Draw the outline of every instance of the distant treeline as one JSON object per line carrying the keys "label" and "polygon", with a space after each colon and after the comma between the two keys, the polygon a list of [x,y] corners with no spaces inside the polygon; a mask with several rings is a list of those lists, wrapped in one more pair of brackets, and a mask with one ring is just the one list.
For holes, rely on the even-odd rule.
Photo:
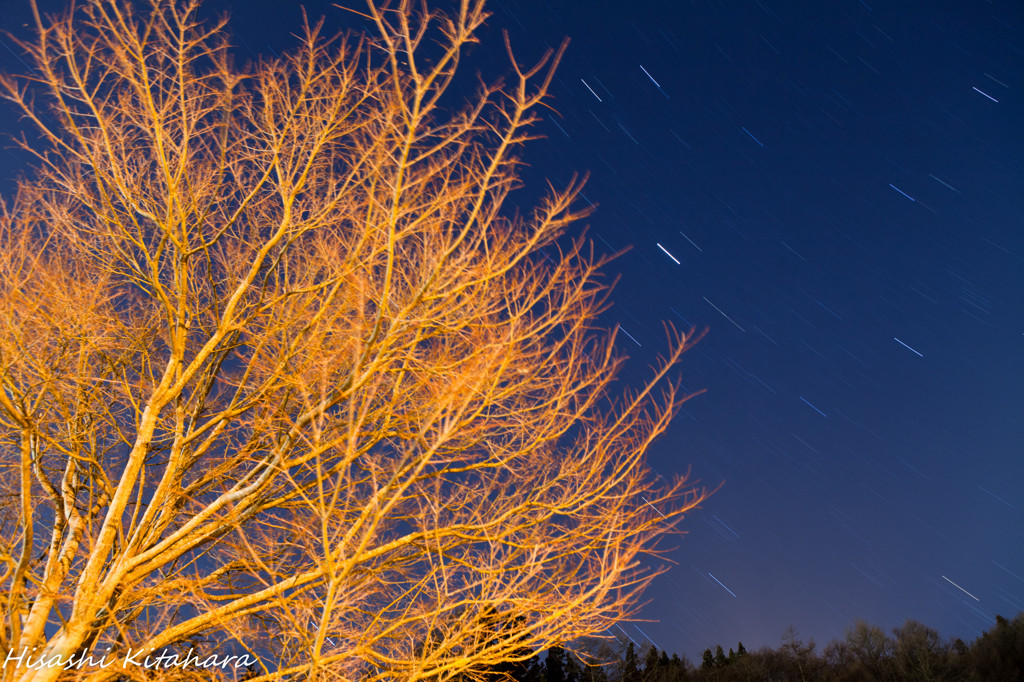
{"label": "distant treeline", "polygon": [[995,626],[967,645],[962,639],[943,640],[937,631],[911,619],[888,635],[882,629],[859,620],[841,640],[833,640],[821,649],[812,639],[804,643],[792,628],[784,633],[779,648],[764,647],[748,652],[740,641],[726,653],[721,645],[704,651],[701,661],[691,663],[686,656],[659,651],[650,644],[638,647],[632,641],[592,640],[579,643],[569,650],[556,647],[547,651],[543,661],[537,656],[521,664],[507,664],[495,672],[506,673],[519,682],[1024,682],[1024,611],[1011,620],[998,616]]}

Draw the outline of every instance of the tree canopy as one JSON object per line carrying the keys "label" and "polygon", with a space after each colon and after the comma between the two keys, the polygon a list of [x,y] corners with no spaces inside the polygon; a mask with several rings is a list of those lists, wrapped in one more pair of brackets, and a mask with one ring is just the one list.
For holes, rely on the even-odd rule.
{"label": "tree canopy", "polygon": [[[464,0],[447,15],[406,2],[366,6],[369,33],[331,35],[323,21],[303,23],[295,50],[241,66],[232,56],[226,20],[200,23],[197,0],[91,0],[49,19],[36,13],[36,38],[21,43],[32,74],[0,77],[0,91],[33,130],[20,144],[33,161],[0,211],[0,483],[3,487],[0,655],[25,652],[46,665],[5,668],[7,681],[53,682],[63,662],[88,652],[186,651],[204,637],[222,653],[257,658],[256,679],[444,680],[485,675],[494,665],[525,662],[533,650],[599,631],[633,613],[651,576],[640,559],[706,494],[680,478],[663,483],[644,464],[645,453],[686,397],[667,376],[700,334],[666,327],[667,353],[644,386],[611,390],[624,359],[598,318],[608,305],[609,285],[583,235],[566,231],[591,210],[573,208],[584,181],[574,178],[525,215],[504,208],[517,183],[518,156],[566,46],[522,67],[508,44],[511,78],[481,83],[464,109],[442,108],[467,46],[487,17],[482,0]],[[85,666],[63,674],[100,681],[155,672]]]}

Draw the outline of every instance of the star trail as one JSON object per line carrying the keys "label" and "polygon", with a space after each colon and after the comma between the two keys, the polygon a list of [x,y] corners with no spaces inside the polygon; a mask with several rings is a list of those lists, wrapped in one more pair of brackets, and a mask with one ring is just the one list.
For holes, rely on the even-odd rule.
{"label": "star trail", "polygon": [[[631,247],[605,270],[619,279],[605,323],[620,330],[618,349],[631,357],[620,380],[638,387],[665,346],[662,320],[711,332],[685,356],[678,371],[686,388],[708,391],[692,399],[649,453],[650,465],[666,476],[687,473],[702,486],[721,489],[679,525],[685,536],[669,538],[673,568],[648,588],[643,635],[699,661],[699,651],[722,641],[775,646],[787,625],[824,643],[861,618],[887,629],[913,617],[949,636],[973,638],[1002,616],[1024,611],[1024,148],[1024,4],[1009,0],[912,2],[716,0],[621,2],[489,0],[492,16],[465,60],[463,95],[473,94],[475,69],[488,81],[511,74],[500,31],[507,30],[520,63],[530,63],[568,35],[572,41],[552,86],[553,97],[522,153],[524,186],[512,198],[525,214],[546,189],[545,179],[563,187],[574,173],[590,173],[585,199],[599,208],[586,222],[596,251],[610,254]],[[230,12],[239,60],[294,45],[299,3],[209,3],[204,13]],[[326,2],[308,2],[305,9],[335,29],[368,30],[359,16]],[[3,2],[3,27],[20,37],[30,19],[28,2]],[[23,159],[5,152],[1,167],[7,192]],[[0,69],[24,71],[13,45],[0,53]],[[3,133],[22,129],[10,106],[0,112]]]}

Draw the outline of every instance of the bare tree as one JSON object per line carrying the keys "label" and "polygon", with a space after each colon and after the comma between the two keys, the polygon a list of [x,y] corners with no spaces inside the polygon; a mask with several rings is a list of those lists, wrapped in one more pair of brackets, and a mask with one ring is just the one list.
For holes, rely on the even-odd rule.
{"label": "bare tree", "polygon": [[[231,58],[223,21],[205,25],[196,19],[197,0],[152,0],[143,12],[120,0],[91,0],[59,17],[37,17],[37,39],[22,44],[35,75],[0,80],[3,96],[18,106],[37,134],[20,142],[36,161],[0,213],[0,482],[8,492],[1,534],[4,680],[231,677],[240,658],[212,668],[123,666],[125,655],[186,649],[201,636],[225,659],[231,647],[261,660],[256,679],[437,680],[480,676],[496,662],[598,631],[635,612],[641,591],[655,572],[642,569],[642,555],[706,494],[680,480],[660,484],[644,465],[644,454],[684,398],[664,377],[699,335],[667,328],[669,350],[646,387],[621,393],[609,390],[623,361],[597,323],[610,291],[583,236],[561,240],[566,226],[588,213],[571,209],[583,182],[554,189],[530,216],[506,215],[502,205],[517,183],[517,153],[545,100],[561,50],[526,70],[514,61],[510,83],[483,84],[464,110],[441,109],[462,54],[487,16],[481,0],[465,0],[451,17],[401,4],[367,7],[371,35],[326,36],[323,23],[305,22],[299,48],[285,56],[237,68]],[[84,659],[86,651],[118,662],[106,669]]]}

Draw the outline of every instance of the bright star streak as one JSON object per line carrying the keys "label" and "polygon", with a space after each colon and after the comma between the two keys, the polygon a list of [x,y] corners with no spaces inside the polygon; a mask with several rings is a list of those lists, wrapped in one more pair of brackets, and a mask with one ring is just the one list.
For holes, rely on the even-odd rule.
{"label": "bright star streak", "polygon": [[640,65],[640,67],[644,72],[652,81],[656,86],[660,88],[660,84],[658,84],[656,80],[646,71],[642,65]]}
{"label": "bright star streak", "polygon": [[681,264],[668,250],[659,243],[656,245],[677,264]]}
{"label": "bright star streak", "polygon": [[974,90],[993,101],[999,103],[997,102],[999,101],[994,98],[975,87],[973,87]]}
{"label": "bright star streak", "polygon": [[746,134],[752,138],[756,142],[761,146],[764,147],[764,145],[758,141],[756,137],[755,137],[748,131],[744,128],[742,128]]}
{"label": "bright star streak", "polygon": [[655,642],[641,629],[636,625],[634,623],[634,626],[638,631],[653,644],[654,644],[656,648],[659,648]]}
{"label": "bright star streak", "polygon": [[639,644],[631,637],[626,632],[620,625],[616,624],[616,628],[617,627],[636,645],[639,646]]}
{"label": "bright star streak", "polygon": [[949,582],[959,589],[967,594],[977,601],[981,602],[979,601],[981,600],[971,594],[955,583],[947,578],[943,575],[942,577]]}
{"label": "bright star streak", "polygon": [[801,396],[800,399],[813,409],[823,416],[827,418],[827,415],[826,415],[813,405],[803,398]]}
{"label": "bright star streak", "polygon": [[588,89],[598,100],[600,102],[602,102],[601,98],[594,92],[586,82],[581,79],[581,81]]}
{"label": "bright star streak", "polygon": [[912,197],[911,197],[905,193],[901,190],[900,190],[890,183],[889,187],[890,186],[898,192],[912,201],[917,201]]}
{"label": "bright star streak", "polygon": [[923,355],[898,339],[894,337],[894,340],[921,357],[923,357]]}
{"label": "bright star streak", "polygon": [[736,597],[736,595],[717,579],[712,574],[708,573],[708,575],[712,577],[717,583],[729,592],[732,596]]}
{"label": "bright star streak", "polygon": [[[668,518],[662,513],[648,501],[644,498],[642,496],[643,501],[649,506],[662,516],[664,518]],[[660,479],[660,474],[659,477]]]}
{"label": "bright star streak", "polygon": [[625,334],[639,346],[643,347],[642,346],[638,341],[627,332],[619,326],[619,330],[623,332]]}

